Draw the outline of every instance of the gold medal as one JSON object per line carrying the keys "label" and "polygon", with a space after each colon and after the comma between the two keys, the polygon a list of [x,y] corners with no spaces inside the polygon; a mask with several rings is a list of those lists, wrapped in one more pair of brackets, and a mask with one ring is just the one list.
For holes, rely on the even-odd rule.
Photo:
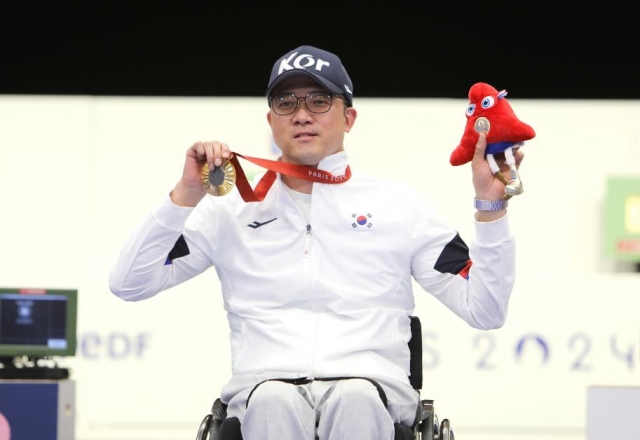
{"label": "gold medal", "polygon": [[479,133],[483,133],[487,134],[489,132],[490,128],[490,123],[488,119],[484,117],[480,117],[475,121],[474,126],[475,131]]}
{"label": "gold medal", "polygon": [[206,163],[204,166],[201,173],[203,185],[208,194],[215,196],[222,196],[227,194],[232,190],[235,185],[236,179],[236,169],[230,161],[225,160],[221,166],[217,166],[211,171]]}

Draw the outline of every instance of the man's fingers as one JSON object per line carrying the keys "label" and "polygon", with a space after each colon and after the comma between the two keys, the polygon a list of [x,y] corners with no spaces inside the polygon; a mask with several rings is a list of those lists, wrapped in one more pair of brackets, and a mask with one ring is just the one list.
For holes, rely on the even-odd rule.
{"label": "man's fingers", "polygon": [[524,152],[518,149],[518,150],[514,152],[515,162],[516,160],[516,165],[519,166],[522,161],[524,157]]}
{"label": "man's fingers", "polygon": [[473,160],[474,161],[484,160],[486,148],[486,134],[480,131],[479,135],[478,140],[476,144]]}
{"label": "man's fingers", "polygon": [[217,141],[198,141],[192,146],[191,150],[197,154],[197,158],[207,163],[207,166],[211,169],[217,166],[220,166],[224,160],[230,158],[231,153],[228,145]]}

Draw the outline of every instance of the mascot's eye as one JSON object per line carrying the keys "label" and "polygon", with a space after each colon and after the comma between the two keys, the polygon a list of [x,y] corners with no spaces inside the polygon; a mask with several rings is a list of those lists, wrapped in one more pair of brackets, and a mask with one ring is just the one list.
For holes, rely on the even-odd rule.
{"label": "mascot's eye", "polygon": [[481,105],[484,109],[487,109],[492,107],[495,105],[495,101],[493,97],[491,96],[487,96],[482,100]]}
{"label": "mascot's eye", "polygon": [[474,104],[469,104],[466,109],[466,115],[469,116],[473,115],[475,111],[476,105]]}

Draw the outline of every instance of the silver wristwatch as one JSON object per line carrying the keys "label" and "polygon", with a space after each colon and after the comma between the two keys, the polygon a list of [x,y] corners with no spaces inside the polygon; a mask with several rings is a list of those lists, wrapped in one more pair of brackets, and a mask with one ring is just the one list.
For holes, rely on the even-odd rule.
{"label": "silver wristwatch", "polygon": [[508,204],[508,200],[487,200],[475,198],[474,203],[475,208],[480,211],[499,211],[507,208]]}

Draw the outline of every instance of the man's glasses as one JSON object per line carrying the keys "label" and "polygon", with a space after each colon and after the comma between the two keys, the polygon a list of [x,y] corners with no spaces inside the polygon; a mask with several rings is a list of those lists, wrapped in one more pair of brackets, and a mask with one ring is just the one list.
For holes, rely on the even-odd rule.
{"label": "man's glasses", "polygon": [[269,101],[270,106],[276,114],[283,116],[293,114],[296,110],[299,104],[300,100],[304,100],[308,111],[312,113],[325,113],[329,111],[332,105],[333,98],[336,97],[342,99],[340,95],[324,93],[310,93],[303,97],[298,97],[294,94],[284,94],[275,96],[270,98]]}

